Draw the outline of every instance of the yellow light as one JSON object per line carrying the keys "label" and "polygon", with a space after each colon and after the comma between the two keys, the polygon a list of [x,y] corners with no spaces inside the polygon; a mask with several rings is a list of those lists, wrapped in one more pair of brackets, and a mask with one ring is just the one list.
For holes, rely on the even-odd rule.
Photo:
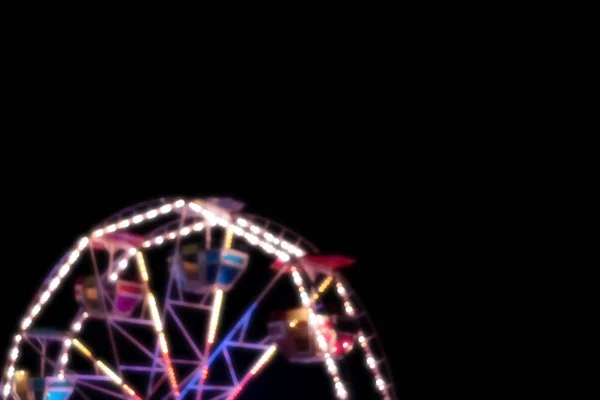
{"label": "yellow light", "polygon": [[176,397],[178,397],[180,393],[178,389],[178,384],[172,364],[166,339],[164,333],[159,311],[156,302],[155,298],[149,287],[149,277],[147,272],[145,260],[142,252],[137,252],[136,257],[141,276],[144,281],[147,294],[147,301],[149,306],[151,317],[153,321],[155,329],[158,335],[159,346],[167,367],[168,375],[171,386],[175,393]]}
{"label": "yellow light", "polygon": [[144,282],[148,282],[149,278],[144,258],[142,253],[138,251],[136,254],[136,256],[138,267],[140,271],[140,273]]}
{"label": "yellow light", "polygon": [[[99,369],[115,383],[121,386],[123,389],[137,400],[143,400],[135,392],[131,387],[124,383],[120,377],[100,360],[96,360],[93,356],[91,351],[84,346],[76,337],[72,341],[73,345],[93,362],[94,362]],[[63,375],[60,379],[64,379],[64,370],[60,370],[60,374]]]}
{"label": "yellow light", "polygon": [[262,355],[247,374],[239,382],[239,383],[235,389],[226,400],[232,400],[236,398],[252,378],[254,376],[260,371],[275,354],[277,349],[277,345],[271,345]]}
{"label": "yellow light", "polygon": [[329,286],[333,280],[333,276],[329,276],[319,287],[318,289],[319,293],[323,293]]}
{"label": "yellow light", "polygon": [[147,295],[151,316],[153,320],[156,332],[162,332],[163,329],[162,324],[156,303],[155,299],[152,293],[149,292]]}
{"label": "yellow light", "polygon": [[101,361],[97,360],[99,361],[96,361],[96,365],[108,376],[116,383],[120,385],[121,383],[122,385],[122,379],[114,372],[109,368]]}
{"label": "yellow light", "polygon": [[271,345],[267,350],[261,357],[257,362],[250,372],[253,376],[254,375],[272,358],[275,353],[277,349],[277,345]]}
{"label": "yellow light", "polygon": [[78,339],[74,338],[72,341],[72,342],[78,350],[88,357],[92,357],[92,355],[91,351],[86,348]]}
{"label": "yellow light", "polygon": [[319,285],[318,290],[319,293],[317,293],[313,294],[313,299],[316,300],[320,297],[320,293],[321,295],[329,287],[333,280],[333,276],[329,276]]}
{"label": "yellow light", "polygon": [[212,344],[215,338],[217,326],[219,321],[220,312],[224,293],[222,289],[216,289],[215,295],[211,317],[209,328],[208,344]]}
{"label": "yellow light", "polygon": [[226,231],[225,244],[225,248],[230,249],[232,245],[233,239],[233,229],[232,231],[231,227],[228,227]]}

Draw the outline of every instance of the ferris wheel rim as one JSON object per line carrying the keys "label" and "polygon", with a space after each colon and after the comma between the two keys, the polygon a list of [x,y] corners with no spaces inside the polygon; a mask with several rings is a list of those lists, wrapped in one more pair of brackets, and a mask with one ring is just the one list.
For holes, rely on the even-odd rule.
{"label": "ferris wheel rim", "polygon": [[[126,214],[130,212],[133,214],[142,207],[154,204],[167,204],[170,199],[162,197],[152,200],[138,203],[132,206],[127,207],[113,214],[108,218],[104,219],[101,223],[95,226],[86,237],[91,237],[96,228],[113,223],[115,217]],[[245,213],[240,213],[238,216],[248,218],[259,218],[263,221],[276,225],[285,231],[296,236],[299,242],[310,247],[312,251],[318,252],[318,248],[308,240],[282,224],[272,220],[255,214]],[[35,300],[44,290],[44,288],[56,271],[65,261],[69,256],[70,251],[67,251],[51,269],[50,272],[34,295],[30,304],[26,310],[30,309]],[[364,314],[369,325],[369,330],[372,331],[383,354],[385,355],[385,349],[367,310],[358,296],[357,292],[353,291],[358,302],[360,309]],[[158,232],[164,230],[169,226],[177,222],[179,217],[154,229],[144,236],[148,237]],[[384,359],[387,375],[390,379],[395,394],[395,388],[392,372],[386,357]],[[352,288],[345,279],[340,275],[335,278],[341,281],[349,288]],[[17,329],[15,334],[16,336],[27,329]],[[187,205],[189,198],[176,198],[180,200],[183,199]],[[4,369],[8,368],[9,362],[7,357]],[[76,318],[83,310],[81,308],[76,314]],[[106,278],[107,270],[102,276]],[[2,383],[5,379],[5,374],[3,374]],[[24,317],[28,314],[26,312]]]}
{"label": "ferris wheel rim", "polygon": [[182,196],[178,197],[160,197],[135,203],[111,214],[111,215],[105,218],[101,221],[94,225],[91,231],[90,230],[90,235],[95,230],[104,226],[110,225],[112,223],[117,219],[121,219],[123,215],[130,214],[136,214],[135,211],[146,207],[150,209],[150,205],[156,204],[156,206],[171,203],[179,199],[182,199],[187,202],[189,198]]}
{"label": "ferris wheel rim", "polygon": [[240,216],[248,218],[258,218],[263,221],[270,225],[274,225],[286,232],[295,236],[296,236],[296,240],[300,243],[306,244],[312,252],[316,254],[320,253],[319,248],[313,243],[295,231],[280,223],[271,219],[257,214],[251,213],[241,213]]}
{"label": "ferris wheel rim", "polygon": [[[135,210],[146,207],[152,204],[165,204],[174,202],[177,199],[182,199],[188,202],[194,199],[186,195],[180,197],[161,197],[150,200],[139,202],[133,205],[124,208],[110,215],[109,217],[105,218],[92,229],[92,231],[104,226],[111,224],[116,219],[125,214],[135,214]],[[240,212],[238,216],[254,219],[258,219],[278,227],[284,231],[295,236],[299,242],[306,244],[314,253],[320,253],[319,248],[305,237],[288,227],[270,218],[254,213]]]}
{"label": "ferris wheel rim", "polygon": [[[357,291],[352,290],[354,295],[353,300],[355,305],[361,310],[364,317],[380,350],[385,356],[381,361],[385,366],[388,378],[393,382],[392,387],[392,397],[397,399],[396,384],[395,378],[388,360],[387,353],[384,346],[377,328],[372,319],[368,310],[364,305]],[[347,279],[340,274],[336,274],[336,280],[343,283],[344,286],[348,288],[352,288]]]}

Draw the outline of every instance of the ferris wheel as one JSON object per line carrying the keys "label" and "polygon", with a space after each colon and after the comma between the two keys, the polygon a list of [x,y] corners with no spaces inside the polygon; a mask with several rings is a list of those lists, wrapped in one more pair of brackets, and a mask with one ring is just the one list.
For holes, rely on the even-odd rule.
{"label": "ferris wheel", "polygon": [[[367,312],[340,272],[356,262],[350,257],[321,254],[315,246],[294,232],[271,220],[246,213],[243,203],[229,198],[175,199],[153,200],[122,210],[79,239],[51,270],[20,321],[7,355],[1,381],[2,399],[26,400],[107,399],[200,399],[231,400],[242,396],[259,374],[270,375],[269,363],[279,358],[292,367],[319,368],[331,382],[331,398],[351,399],[357,379],[345,378],[345,364],[349,358],[360,359],[366,377],[370,377],[374,398],[397,400],[392,376],[382,347]],[[265,309],[275,289],[293,293],[294,304],[280,309]],[[232,316],[228,314],[227,298],[234,299],[243,291],[253,297],[248,306]],[[248,277],[256,271],[267,277],[261,287]],[[74,310],[71,318],[63,322],[55,320],[68,310]],[[264,259],[264,267],[255,266],[259,259]]]}

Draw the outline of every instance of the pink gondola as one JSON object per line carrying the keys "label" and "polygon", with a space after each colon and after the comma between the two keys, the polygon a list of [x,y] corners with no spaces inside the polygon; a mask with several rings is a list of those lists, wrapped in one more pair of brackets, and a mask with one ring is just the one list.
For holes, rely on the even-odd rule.
{"label": "pink gondola", "polygon": [[145,290],[142,284],[135,282],[119,280],[116,286],[116,292],[113,312],[121,315],[130,316],[143,299],[145,294]]}

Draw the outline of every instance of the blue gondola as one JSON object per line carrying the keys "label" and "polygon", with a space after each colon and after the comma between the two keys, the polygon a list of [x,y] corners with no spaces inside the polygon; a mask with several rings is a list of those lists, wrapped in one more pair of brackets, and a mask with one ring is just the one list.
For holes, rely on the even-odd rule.
{"label": "blue gondola", "polygon": [[181,284],[184,290],[195,293],[205,293],[217,288],[227,291],[231,289],[235,284],[247,267],[249,258],[247,253],[232,249],[200,250],[197,245],[191,245],[183,248],[177,263],[178,275]]}

